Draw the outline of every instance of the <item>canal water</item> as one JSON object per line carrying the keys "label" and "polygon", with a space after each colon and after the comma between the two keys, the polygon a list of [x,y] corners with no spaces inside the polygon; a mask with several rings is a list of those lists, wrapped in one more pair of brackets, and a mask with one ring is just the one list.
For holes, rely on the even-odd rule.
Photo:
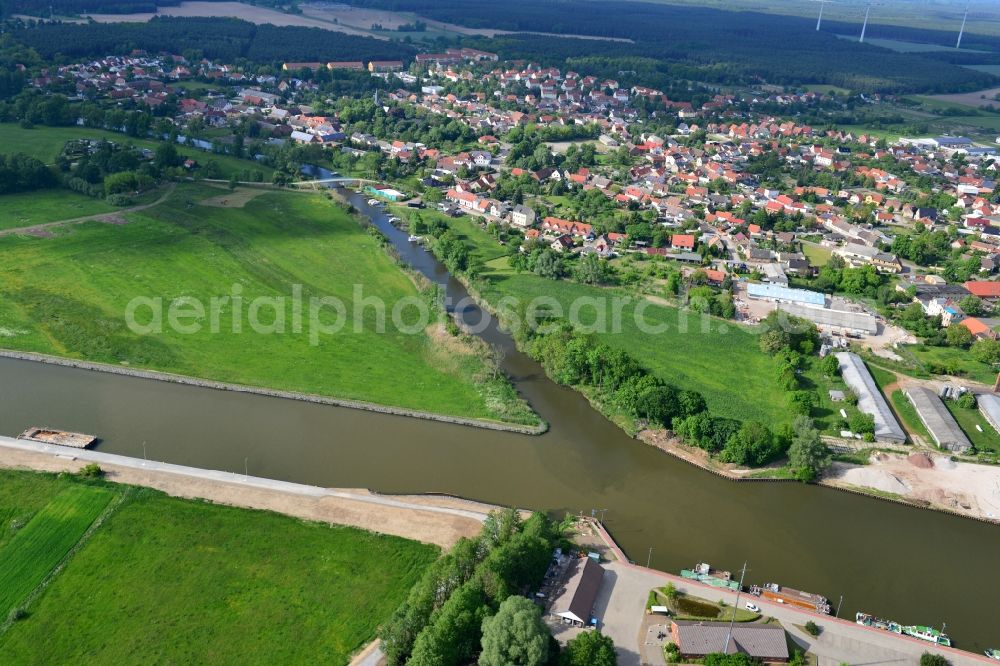
{"label": "canal water", "polygon": [[[910,624],[946,625],[957,645],[973,652],[1000,645],[1000,628],[987,603],[1000,589],[994,570],[1000,550],[1000,527],[798,483],[733,483],[689,465],[630,438],[594,410],[578,393],[548,381],[537,364],[514,349],[510,340],[491,327],[484,337],[507,348],[506,367],[517,387],[552,427],[544,436],[528,436],[287,400],[186,386],[0,358],[0,434],[15,435],[30,425],[46,425],[100,435],[100,450],[205,468],[243,472],[245,463],[250,474],[323,486],[368,488],[387,493],[443,493],[562,514],[604,510],[607,526],[632,559],[672,573],[701,561],[736,571],[748,561],[747,582],[773,582],[827,595],[835,608],[843,594],[843,618],[862,610]],[[371,216],[413,266],[439,283],[457,300],[465,292],[426,251],[406,241],[406,233],[395,229],[361,197],[352,194],[353,205]],[[463,315],[475,321],[479,311],[471,306]]]}

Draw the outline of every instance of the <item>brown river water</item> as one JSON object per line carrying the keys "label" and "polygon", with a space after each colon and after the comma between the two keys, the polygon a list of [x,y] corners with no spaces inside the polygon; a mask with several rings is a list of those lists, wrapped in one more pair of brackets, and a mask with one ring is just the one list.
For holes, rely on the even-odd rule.
{"label": "brown river water", "polygon": [[[552,426],[544,436],[522,435],[268,397],[175,384],[0,358],[0,434],[13,436],[36,424],[99,435],[99,450],[140,457],[144,450],[150,459],[208,468],[255,475],[331,487],[363,487],[386,493],[445,493],[501,504],[544,510],[556,515],[604,510],[606,526],[633,559],[672,573],[703,560],[735,571],[748,561],[747,582],[774,582],[826,595],[835,608],[843,594],[843,618],[862,610],[909,624],[946,625],[957,646],[975,652],[1000,645],[1000,626],[986,602],[1000,591],[995,569],[1000,548],[1000,527],[824,488],[793,483],[738,483],[724,480],[630,438],[593,409],[578,393],[549,381],[535,362],[513,349],[508,338],[491,328],[483,336],[508,348],[505,366],[519,390]],[[465,292],[437,263],[356,196],[352,203],[372,216],[414,267],[448,288],[453,297]],[[474,307],[462,315],[473,322],[479,315]]]}

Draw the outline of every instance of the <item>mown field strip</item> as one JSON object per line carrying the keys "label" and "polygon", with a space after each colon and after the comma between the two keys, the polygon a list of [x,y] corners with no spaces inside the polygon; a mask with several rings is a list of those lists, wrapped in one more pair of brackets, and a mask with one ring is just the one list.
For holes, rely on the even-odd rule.
{"label": "mown field strip", "polygon": [[4,617],[30,594],[60,562],[79,540],[107,506],[115,495],[113,491],[103,488],[80,486],[68,488],[59,494],[43,508],[0,550],[0,617]]}

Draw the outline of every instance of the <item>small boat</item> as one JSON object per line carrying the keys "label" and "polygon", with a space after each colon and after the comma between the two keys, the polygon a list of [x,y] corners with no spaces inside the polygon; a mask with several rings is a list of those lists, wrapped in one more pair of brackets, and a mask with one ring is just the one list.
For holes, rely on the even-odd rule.
{"label": "small boat", "polygon": [[831,615],[832,609],[826,597],[820,595],[781,586],[774,583],[766,583],[762,586],[751,586],[749,593],[778,603],[786,604],[827,615]]}
{"label": "small boat", "polygon": [[895,622],[890,620],[886,620],[863,612],[858,612],[856,615],[856,623],[860,625],[880,629],[898,634],[902,634],[902,626]]}
{"label": "small boat", "polygon": [[422,240],[421,237],[414,235],[409,235],[407,239],[410,242],[418,242]]}
{"label": "small boat", "polygon": [[933,628],[919,625],[912,625],[902,627],[902,633],[906,635],[947,647],[951,647],[951,640],[946,634]]}
{"label": "small boat", "polygon": [[991,659],[998,661],[1000,661],[1000,649],[991,648],[986,650],[985,650],[984,654]]}
{"label": "small boat", "polygon": [[698,581],[716,587],[730,589],[736,592],[739,588],[739,583],[733,580],[730,571],[712,569],[708,563],[698,563],[691,570],[685,569],[680,572],[682,577]]}

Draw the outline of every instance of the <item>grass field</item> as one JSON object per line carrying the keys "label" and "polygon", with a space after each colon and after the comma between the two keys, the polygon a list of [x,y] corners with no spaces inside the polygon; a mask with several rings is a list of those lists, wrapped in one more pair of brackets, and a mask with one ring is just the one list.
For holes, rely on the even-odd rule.
{"label": "grass field", "polygon": [[901,389],[896,389],[890,396],[890,401],[893,409],[902,422],[906,430],[922,437],[926,443],[933,445],[934,441],[919,417],[916,409]]}
{"label": "grass field", "polygon": [[[402,539],[295,519],[281,515],[174,498],[149,489],[136,489],[86,542],[21,618],[0,635],[0,663],[191,663],[240,664],[311,663],[347,664],[350,655],[370,640],[438,553],[437,548]],[[64,503],[63,498],[111,497],[117,487],[25,472],[0,471],[0,507],[24,504],[25,489],[37,482],[42,497],[54,486],[61,489],[49,506],[37,514],[36,520]],[[6,579],[8,547],[0,550],[0,579]],[[30,522],[15,539],[29,536]]]}
{"label": "grass field", "polygon": [[[961,428],[978,451],[992,451],[1000,454],[1000,436],[988,423],[977,408],[967,409],[960,408],[954,400],[944,400],[945,405],[955,418]],[[977,425],[981,428],[982,432],[976,429]]]}
{"label": "grass field", "polygon": [[50,573],[76,544],[91,525],[104,510],[115,495],[113,491],[103,488],[80,486],[71,486],[56,495],[5,543],[0,553],[0,618],[6,618],[8,613],[19,605]]}
{"label": "grass field", "polygon": [[981,383],[992,385],[996,377],[996,370],[987,364],[982,363],[973,358],[968,351],[951,347],[940,347],[919,344],[921,345],[907,345],[902,348],[912,355],[916,361],[926,366],[936,366],[949,370],[948,374],[965,377]]}
{"label": "grass field", "polygon": [[53,189],[23,193],[0,195],[0,230],[4,229],[24,227],[78,217],[82,217],[110,212],[117,209],[101,200],[91,198],[67,189]]}
{"label": "grass field", "polygon": [[[0,237],[0,322],[2,347],[147,368],[225,381],[368,401],[459,416],[536,421],[528,409],[490,398],[480,378],[485,369],[480,356],[448,337],[434,337],[419,326],[407,332],[418,312],[414,304],[404,308],[394,322],[392,307],[403,299],[427,302],[412,282],[346,212],[319,195],[267,191],[246,203],[244,208],[203,206],[198,202],[228,194],[228,190],[201,185],[180,185],[167,202],[128,217],[128,225],[86,223],[67,228],[52,238]],[[163,298],[162,332],[142,336],[127,328],[125,317],[130,300]],[[333,335],[316,335],[309,298],[334,297],[343,303],[342,329]],[[197,300],[205,310],[201,317],[183,318],[182,324],[201,324],[198,333],[170,326],[169,304],[180,297]],[[217,316],[211,317],[211,300],[233,296],[235,284],[242,293],[241,315],[234,315],[233,301],[221,301]],[[302,287],[301,326],[297,331],[292,301],[295,285]],[[363,298],[376,297],[384,303],[384,315],[378,315],[378,305],[353,306],[357,288]],[[333,326],[339,318],[333,307],[324,307],[315,321]],[[153,321],[152,307],[142,306],[135,321],[146,326]],[[253,299],[280,299],[266,302],[251,321]],[[284,324],[277,328],[276,308],[281,311]]]}
{"label": "grass field", "polygon": [[819,245],[808,243],[803,243],[802,248],[803,252],[813,267],[822,267],[828,263],[832,255],[832,251],[825,247]]}
{"label": "grass field", "polygon": [[[134,138],[118,133],[81,127],[38,127],[31,129],[23,129],[18,124],[0,123],[0,153],[8,154],[25,153],[47,163],[53,163],[67,142],[76,139],[103,139],[125,145],[130,144],[144,148],[155,149],[159,142],[153,140]],[[213,159],[219,166],[224,178],[228,178],[232,175],[239,176],[242,171],[259,171],[268,183],[274,170],[262,164],[225,155],[220,155],[178,145],[178,154],[186,158],[191,158],[202,164]]]}
{"label": "grass field", "polygon": [[[713,413],[722,416],[771,422],[784,422],[793,419],[786,407],[784,393],[776,386],[774,361],[759,350],[757,338],[747,329],[737,324],[712,318],[706,318],[671,307],[650,304],[641,312],[646,322],[655,327],[667,326],[664,332],[644,332],[636,322],[636,298],[622,306],[621,331],[598,333],[600,339],[612,346],[626,350],[643,365],[664,380],[680,387],[701,392]],[[629,295],[624,291],[613,291],[566,281],[554,281],[531,274],[521,274],[505,271],[489,273],[492,285],[486,296],[491,302],[503,296],[514,296],[529,301],[542,296],[556,298],[567,315],[576,299],[593,299],[606,304],[608,315],[613,311],[612,297]],[[594,321],[594,308],[585,307],[580,310],[580,321],[585,325]]]}

